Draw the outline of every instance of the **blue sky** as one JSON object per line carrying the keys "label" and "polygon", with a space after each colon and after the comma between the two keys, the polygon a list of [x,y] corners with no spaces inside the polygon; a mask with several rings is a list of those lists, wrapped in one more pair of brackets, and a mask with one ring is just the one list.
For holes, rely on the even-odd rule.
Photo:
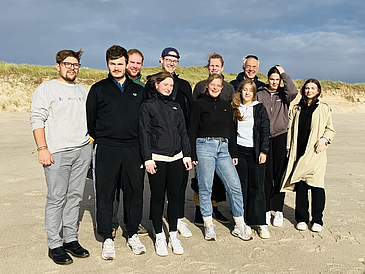
{"label": "blue sky", "polygon": [[127,48],[138,48],[145,54],[145,66],[159,66],[158,59],[163,48],[169,46],[175,47],[181,52],[180,66],[205,66],[208,52],[217,52],[224,57],[226,73],[237,73],[241,71],[242,57],[248,54],[256,54],[260,60],[260,72],[266,74],[270,67],[279,63],[293,79],[314,78],[352,83],[365,83],[365,0],[342,1],[344,0],[305,0],[299,1],[269,0],[243,0],[208,1],[196,0],[172,1],[162,0],[154,1],[100,0],[64,1],[46,0],[0,0],[0,61],[44,65],[53,65],[56,52],[64,48],[77,50],[81,48],[85,51],[81,61],[83,66],[98,69],[106,69],[105,58],[105,50],[115,43]]}

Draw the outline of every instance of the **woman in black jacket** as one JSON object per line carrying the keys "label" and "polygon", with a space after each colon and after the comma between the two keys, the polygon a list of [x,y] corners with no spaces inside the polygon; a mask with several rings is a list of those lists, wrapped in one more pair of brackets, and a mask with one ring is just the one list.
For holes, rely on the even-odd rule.
{"label": "woman in black jacket", "polygon": [[266,109],[263,104],[255,100],[256,94],[256,86],[254,82],[250,80],[243,80],[239,86],[233,98],[232,103],[234,117],[237,121],[237,136],[238,164],[236,167],[240,178],[243,196],[244,200],[245,216],[246,223],[250,226],[254,226],[257,230],[258,234],[261,238],[269,238],[270,236],[266,222],[265,189],[264,183],[265,177],[265,169],[266,155],[268,154],[269,146],[270,123]]}
{"label": "woman in black jacket", "polygon": [[179,104],[172,100],[171,95],[174,83],[173,76],[167,72],[161,72],[152,76],[153,85],[152,98],[142,103],[140,110],[140,128],[141,132],[140,139],[142,155],[150,181],[151,197],[150,205],[151,217],[156,235],[155,247],[157,255],[164,256],[168,255],[165,235],[162,229],[162,218],[166,190],[169,203],[167,211],[169,226],[169,246],[175,254],[183,254],[184,252],[181,242],[177,239],[177,223],[179,208],[179,194],[183,179],[184,169],[189,170],[192,168],[191,157],[191,150],[182,109]]}

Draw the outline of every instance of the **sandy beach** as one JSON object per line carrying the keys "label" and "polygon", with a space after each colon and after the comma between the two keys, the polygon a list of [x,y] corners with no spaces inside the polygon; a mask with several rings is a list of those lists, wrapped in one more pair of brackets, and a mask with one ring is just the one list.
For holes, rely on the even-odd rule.
{"label": "sandy beach", "polygon": [[[94,231],[95,216],[93,183],[87,179],[84,198],[81,204],[79,242],[92,253],[89,258],[83,259],[74,258],[73,264],[65,266],[56,265],[47,255],[46,234],[44,226],[44,211],[46,188],[43,169],[37,160],[37,154],[29,154],[35,147],[27,113],[12,113],[0,112],[0,220],[0,273],[160,273],[365,273],[365,118],[365,114],[345,113],[334,113],[333,118],[336,134],[335,139],[328,149],[328,161],[326,177],[326,208],[324,214],[324,228],[320,234],[308,231],[301,232],[295,229],[294,208],[294,193],[288,193],[285,200],[283,228],[270,226],[271,238],[263,240],[254,233],[252,241],[245,242],[230,235],[233,222],[226,226],[216,222],[217,242],[204,241],[203,230],[193,225],[194,209],[192,201],[192,191],[189,186],[187,190],[186,211],[187,222],[193,234],[191,238],[180,238],[185,249],[185,255],[174,255],[171,251],[167,257],[159,257],[154,253],[153,240],[150,236],[140,238],[147,248],[146,254],[135,256],[126,245],[126,238],[121,229],[118,231],[116,241],[116,259],[112,261],[105,261],[100,257],[102,244],[101,240]],[[145,186],[144,214],[142,222],[152,235],[152,223],[148,220],[149,202],[149,188],[147,180]],[[231,216],[229,203],[225,202],[220,205],[225,216]]]}

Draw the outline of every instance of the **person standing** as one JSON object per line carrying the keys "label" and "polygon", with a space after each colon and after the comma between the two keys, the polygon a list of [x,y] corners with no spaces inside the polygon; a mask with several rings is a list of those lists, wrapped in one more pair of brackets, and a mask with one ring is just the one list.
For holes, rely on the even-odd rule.
{"label": "person standing", "polygon": [[323,224],[323,213],[325,206],[325,194],[324,179],[327,160],[326,151],[328,146],[333,140],[335,132],[332,122],[331,111],[330,107],[325,103],[320,102],[318,99],[321,93],[321,86],[318,80],[314,79],[308,79],[301,89],[301,93],[302,97],[299,103],[292,108],[290,115],[288,136],[286,149],[289,158],[288,165],[281,190],[286,192],[291,191],[296,191],[295,214],[295,218],[297,222],[296,227],[299,230],[306,230],[309,219],[308,207],[309,209],[308,190],[311,190],[311,230],[314,232],[321,232]]}
{"label": "person standing", "polygon": [[271,237],[266,223],[265,214],[266,210],[265,203],[265,188],[264,184],[265,178],[265,171],[266,155],[268,154],[269,146],[270,123],[266,109],[262,104],[255,100],[256,96],[256,86],[254,82],[248,79],[241,82],[232,100],[233,113],[236,120],[237,134],[238,164],[236,168],[240,178],[245,210],[245,220],[248,225],[256,229],[260,237],[265,239]]}
{"label": "person standing", "polygon": [[[177,49],[172,47],[167,47],[162,50],[161,56],[159,60],[162,66],[162,70],[172,74],[174,79],[174,84],[173,89],[171,95],[172,100],[173,100],[179,104],[183,112],[185,120],[185,124],[188,125],[191,111],[191,106],[193,102],[192,91],[191,87],[188,81],[180,78],[175,72],[179,62],[180,55]],[[180,202],[178,222],[177,229],[181,236],[186,237],[191,237],[192,235],[191,231],[187,228],[188,224],[184,221],[185,211],[185,196],[188,177],[188,171],[184,171],[183,182],[181,186],[179,198]],[[153,90],[154,88],[153,84],[150,78],[151,76],[146,77],[149,79],[146,84],[146,89],[149,91]]]}
{"label": "person standing", "polygon": [[199,190],[199,200],[201,213],[204,221],[205,233],[205,239],[209,241],[216,240],[216,235],[212,218],[213,210],[211,201],[211,197],[214,175],[215,171],[224,185],[229,196],[235,225],[232,235],[243,240],[250,240],[251,236],[248,234],[247,227],[244,221],[244,215],[243,200],[240,182],[235,166],[238,160],[237,158],[236,135],[233,118],[232,108],[229,102],[220,99],[220,94],[223,87],[223,79],[221,75],[217,74],[213,74],[208,77],[206,84],[206,91],[205,95],[193,104],[188,133],[191,145],[193,163],[196,167]]}
{"label": "person standing", "polygon": [[163,71],[152,76],[151,81],[153,81],[155,88],[149,92],[153,93],[153,97],[142,103],[140,110],[140,127],[141,131],[140,140],[143,160],[144,160],[150,183],[151,195],[150,207],[151,217],[156,235],[155,247],[157,255],[162,256],[168,256],[165,234],[162,228],[162,223],[163,211],[165,200],[165,192],[167,192],[168,201],[167,214],[167,218],[169,225],[169,245],[172,249],[173,253],[180,255],[184,253],[184,249],[177,237],[177,227],[179,208],[180,205],[179,196],[185,170],[190,170],[192,167],[190,155],[191,151],[184,118],[180,105],[172,100],[171,95],[174,86],[173,77],[170,73]]}
{"label": "person standing", "polygon": [[[212,192],[212,198],[213,212],[212,217],[218,221],[222,223],[229,223],[229,221],[219,210],[219,202],[226,201],[226,194],[224,186],[218,176],[215,173],[214,178]],[[218,74],[224,79],[222,73],[224,69],[224,62],[223,57],[219,54],[214,52],[208,55],[208,62],[207,67],[209,71],[209,75]],[[203,226],[204,223],[201,214],[199,206],[199,200],[197,190],[198,192],[197,181],[196,177],[192,179],[192,186],[194,190],[195,188],[194,194],[195,214],[194,223],[198,226]],[[221,99],[230,102],[235,92],[235,90],[231,84],[223,80],[223,87],[220,96]],[[193,93],[194,101],[201,97],[205,94],[207,78],[197,83],[194,88]]]}
{"label": "person standing", "polygon": [[[259,89],[257,93],[257,100],[265,106],[270,120],[270,128],[269,151],[267,156],[265,176],[266,213],[266,222],[269,226],[271,222],[271,210],[275,211],[274,219],[272,224],[279,227],[283,225],[283,210],[285,193],[280,193],[280,189],[283,175],[285,171],[287,163],[286,152],[286,143],[288,127],[288,113],[290,104],[296,97],[298,91],[290,77],[281,66],[276,65],[268,71],[268,80],[269,84]],[[280,85],[282,80],[284,84],[283,88]]]}
{"label": "person standing", "polygon": [[115,249],[112,234],[112,226],[113,204],[116,189],[120,183],[123,193],[124,217],[128,234],[127,244],[135,254],[143,254],[146,250],[145,246],[140,242],[137,232],[142,218],[144,175],[144,171],[139,144],[139,108],[141,104],[147,97],[145,90],[142,86],[133,82],[126,74],[126,68],[128,61],[127,51],[119,45],[113,45],[106,52],[106,58],[109,74],[107,78],[96,83],[91,87],[86,104],[88,128],[90,136],[95,140],[94,157],[94,168],[95,174],[94,181],[96,193],[96,217],[98,234],[104,239],[101,257],[106,260],[115,259]]}
{"label": "person standing", "polygon": [[[128,77],[136,83],[145,88],[145,84],[141,80],[142,75],[141,74],[141,70],[143,65],[144,57],[141,51],[137,49],[131,49],[127,51],[128,56],[127,73]],[[113,209],[112,230],[113,228],[112,235],[114,239],[116,236],[116,232],[119,227],[118,213],[120,200],[120,192],[121,188],[118,185],[116,192],[115,199],[113,203]],[[138,228],[138,232],[137,232],[139,236],[148,236],[148,232],[146,228],[140,224],[139,224]],[[124,217],[127,215],[128,214],[124,213]],[[124,218],[124,222],[126,223],[126,219]]]}
{"label": "person standing", "polygon": [[92,146],[87,131],[85,104],[88,90],[75,82],[80,66],[80,61],[83,51],[61,50],[56,55],[56,68],[59,74],[57,79],[44,82],[36,88],[31,105],[30,118],[34,137],[37,147],[39,163],[43,165],[47,186],[47,197],[45,209],[45,224],[47,235],[48,255],[56,264],[69,264],[74,261],[67,253],[71,253],[74,257],[84,258],[89,256],[89,252],[78,243],[78,232],[79,206],[83,196],[87,173],[92,154]]}
{"label": "person standing", "polygon": [[260,87],[266,86],[264,85],[266,84],[258,80],[257,74],[259,69],[259,60],[257,56],[253,55],[248,55],[243,58],[243,63],[242,67],[243,71],[238,74],[236,78],[229,83],[233,85],[233,86],[236,91],[238,87],[241,82],[246,79],[249,79],[255,83],[257,91]]}

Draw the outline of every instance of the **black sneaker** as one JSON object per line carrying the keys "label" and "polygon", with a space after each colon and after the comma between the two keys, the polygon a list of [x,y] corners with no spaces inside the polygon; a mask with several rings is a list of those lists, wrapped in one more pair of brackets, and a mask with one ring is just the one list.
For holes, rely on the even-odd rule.
{"label": "black sneaker", "polygon": [[212,215],[213,218],[221,223],[226,224],[230,223],[229,222],[229,220],[224,216],[223,215],[220,211],[215,211],[217,212],[213,212]]}
{"label": "black sneaker", "polygon": [[196,206],[195,214],[194,223],[197,226],[203,227],[204,226],[204,222],[200,211],[200,207],[198,206]]}

